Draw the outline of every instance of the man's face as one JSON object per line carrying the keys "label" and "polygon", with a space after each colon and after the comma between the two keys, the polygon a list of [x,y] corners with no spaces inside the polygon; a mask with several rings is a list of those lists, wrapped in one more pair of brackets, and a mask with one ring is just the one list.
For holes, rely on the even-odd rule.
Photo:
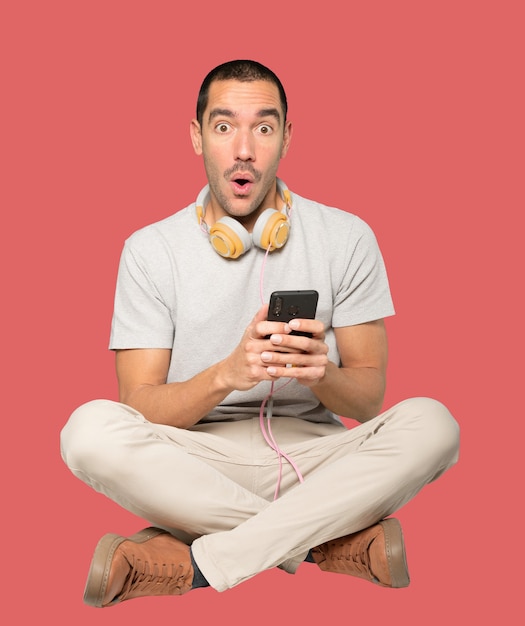
{"label": "man's face", "polygon": [[277,208],[275,179],[280,161],[287,152],[291,135],[291,126],[289,122],[285,123],[277,87],[269,81],[242,82],[234,80],[212,82],[210,87],[208,104],[203,116],[202,128],[195,119],[191,125],[192,142],[196,153],[203,156],[205,169],[210,187],[210,206],[206,207],[206,215],[211,224],[227,214],[239,219],[250,231],[259,214],[268,207]]}

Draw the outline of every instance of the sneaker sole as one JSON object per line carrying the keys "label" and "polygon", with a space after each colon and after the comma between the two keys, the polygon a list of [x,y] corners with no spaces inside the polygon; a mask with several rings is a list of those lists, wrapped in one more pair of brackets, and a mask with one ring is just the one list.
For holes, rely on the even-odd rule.
{"label": "sneaker sole", "polygon": [[101,608],[117,603],[118,599],[106,605],[102,603],[106,590],[112,562],[116,550],[121,543],[127,540],[137,543],[141,543],[167,531],[156,528],[146,528],[131,536],[127,537],[111,533],[104,535],[97,544],[91,563],[86,583],[83,600],[86,604],[97,608]]}
{"label": "sneaker sole", "polygon": [[388,518],[379,522],[383,529],[385,538],[385,546],[392,583],[391,588],[400,588],[407,587],[410,582],[403,536],[401,526],[398,520],[394,518]]}

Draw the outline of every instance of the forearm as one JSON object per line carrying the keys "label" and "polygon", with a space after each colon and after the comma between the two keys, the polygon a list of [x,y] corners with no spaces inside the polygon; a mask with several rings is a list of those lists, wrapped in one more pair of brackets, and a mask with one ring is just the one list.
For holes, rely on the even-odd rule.
{"label": "forearm", "polygon": [[379,369],[372,367],[340,368],[333,362],[329,362],[324,376],[319,383],[311,388],[319,400],[330,410],[337,415],[363,422],[375,417],[380,411],[383,403],[385,388],[385,376]]}
{"label": "forearm", "polygon": [[222,373],[223,363],[218,363],[186,381],[161,384],[143,384],[126,392],[121,390],[120,401],[134,408],[142,413],[146,419],[154,423],[164,424],[182,428],[189,428],[205,416],[227,396],[232,390],[225,382]]}
{"label": "forearm", "polygon": [[[265,321],[267,309],[266,305],[259,310],[246,330],[239,345],[227,357],[186,381],[166,383],[171,361],[171,349],[129,349],[116,351],[116,368],[119,386],[120,401],[138,410],[151,422],[175,426],[181,428],[189,428],[203,418],[232,392],[251,389],[261,381],[271,379],[261,359],[261,353],[267,345],[268,341],[262,339],[272,330],[266,324],[276,324]],[[260,331],[256,330],[257,324],[264,324]]]}

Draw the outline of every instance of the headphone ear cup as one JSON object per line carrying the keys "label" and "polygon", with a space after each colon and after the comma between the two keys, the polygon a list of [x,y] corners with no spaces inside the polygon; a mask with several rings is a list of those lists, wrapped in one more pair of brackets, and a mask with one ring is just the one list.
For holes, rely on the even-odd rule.
{"label": "headphone ear cup", "polygon": [[209,239],[212,246],[218,254],[226,258],[230,258],[234,259],[245,253],[252,246],[252,240],[248,232],[238,221],[233,218],[226,216],[217,221],[210,229],[209,234]]}
{"label": "headphone ear cup", "polygon": [[265,210],[259,217],[254,227],[252,237],[256,245],[265,250],[270,249],[270,251],[283,247],[288,238],[290,224],[286,215],[280,211],[271,208]]}

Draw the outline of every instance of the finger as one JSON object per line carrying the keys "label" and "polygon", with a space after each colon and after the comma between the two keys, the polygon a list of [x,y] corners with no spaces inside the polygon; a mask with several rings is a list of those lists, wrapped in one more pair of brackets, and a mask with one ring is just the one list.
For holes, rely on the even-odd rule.
{"label": "finger", "polygon": [[328,345],[320,338],[312,338],[289,334],[291,335],[284,335],[276,334],[269,337],[271,346],[275,347],[275,352],[288,353],[294,353],[316,355],[328,354]]}
{"label": "finger", "polygon": [[325,351],[316,354],[301,352],[290,352],[272,351],[264,350],[260,356],[261,360],[265,366],[282,368],[295,367],[305,368],[320,367],[325,367],[328,361],[327,352]]}
{"label": "finger", "polygon": [[298,367],[294,366],[286,367],[280,367],[273,365],[266,368],[268,375],[272,378],[293,378],[298,380],[302,384],[309,386],[316,384],[325,375],[326,367],[324,366],[308,367]]}
{"label": "finger", "polygon": [[274,337],[274,343],[276,344],[280,342],[279,337],[291,333],[291,329],[287,323],[281,322],[269,321],[265,320],[258,323],[256,329],[261,338],[269,339],[270,337]]}
{"label": "finger", "polygon": [[266,320],[268,312],[268,304],[265,304],[261,306],[261,307],[257,312],[253,319],[251,323],[255,325],[256,324],[264,320]]}
{"label": "finger", "polygon": [[253,339],[260,339],[261,337],[258,327],[264,320],[266,320],[268,309],[268,304],[264,304],[257,312],[252,319],[245,332],[245,336],[249,337]]}
{"label": "finger", "polygon": [[309,333],[317,338],[321,338],[324,339],[324,327],[323,323],[319,320],[305,319],[294,318],[288,322],[289,327],[294,331],[305,332]]}

